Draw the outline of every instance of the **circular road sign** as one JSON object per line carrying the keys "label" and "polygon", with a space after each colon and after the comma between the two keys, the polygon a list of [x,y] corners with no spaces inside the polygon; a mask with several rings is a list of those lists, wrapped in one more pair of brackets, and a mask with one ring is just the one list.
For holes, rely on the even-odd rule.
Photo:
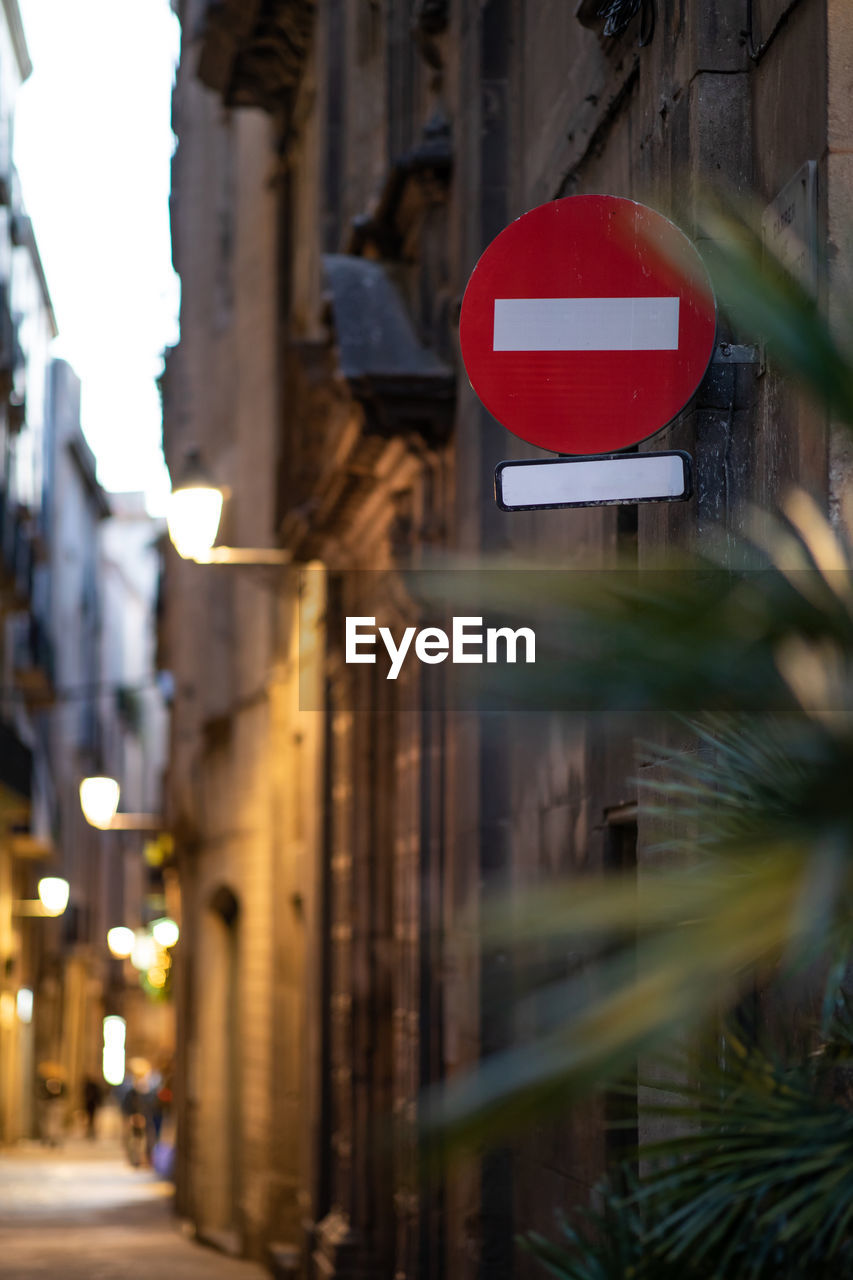
{"label": "circular road sign", "polygon": [[714,346],[716,323],[714,295],[699,254],[684,234],[661,214],[630,200],[611,196],[585,195],[556,200],[533,209],[505,228],[483,253],[470,278],[462,304],[460,324],[461,353],[472,385],[489,412],[513,433],[542,448],[565,454],[598,454],[625,449],[649,437],[671,421],[692,397],[706,371]]}

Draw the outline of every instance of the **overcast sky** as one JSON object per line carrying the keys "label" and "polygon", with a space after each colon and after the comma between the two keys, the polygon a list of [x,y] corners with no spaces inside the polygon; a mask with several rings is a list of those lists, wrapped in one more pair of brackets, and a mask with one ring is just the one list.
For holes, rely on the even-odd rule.
{"label": "overcast sky", "polygon": [[161,510],[168,483],[160,445],[160,409],[155,380],[162,367],[162,349],[177,340],[178,281],[171,269],[168,214],[169,164],[174,142],[170,124],[170,93],[179,47],[179,27],[167,0],[20,0],[34,72],[22,89],[17,112],[15,155],[27,208],[33,222],[60,329],[54,352],[72,363],[83,383],[82,415],[84,431],[97,456],[99,479],[109,489],[145,489],[151,510]]}

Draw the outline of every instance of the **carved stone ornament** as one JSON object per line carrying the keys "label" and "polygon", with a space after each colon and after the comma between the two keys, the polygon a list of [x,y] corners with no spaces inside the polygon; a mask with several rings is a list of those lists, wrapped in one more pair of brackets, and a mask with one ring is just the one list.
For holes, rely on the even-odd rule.
{"label": "carved stone ornament", "polygon": [[449,18],[449,0],[416,0],[414,11],[414,24],[417,30],[427,36],[432,36],[440,34],[447,29]]}
{"label": "carved stone ornament", "polygon": [[656,14],[656,0],[581,0],[575,11],[576,18],[583,26],[594,29],[600,28],[602,36],[608,38],[622,36],[637,15],[642,15],[638,42],[641,47],[650,44],[654,34]]}
{"label": "carved stone ornament", "polygon": [[438,110],[425,125],[419,143],[392,165],[375,208],[369,213],[358,215],[353,219],[348,251],[357,254],[363,253],[367,244],[374,244],[382,257],[393,261],[400,256],[403,237],[399,223],[400,211],[406,197],[407,190],[414,181],[434,195],[445,197],[452,173],[453,157],[450,123],[442,111]]}
{"label": "carved stone ornament", "polygon": [[323,255],[323,271],[331,297],[339,370],[364,413],[364,435],[388,438],[395,436],[417,436],[434,447],[445,443],[452,429],[456,385],[452,368],[421,342],[414,330],[403,299],[383,264],[350,255]]}
{"label": "carved stone ornament", "polygon": [[257,107],[274,112],[299,83],[309,51],[315,15],[315,0],[219,0],[208,7],[198,74],[203,83],[220,93],[228,105]]}

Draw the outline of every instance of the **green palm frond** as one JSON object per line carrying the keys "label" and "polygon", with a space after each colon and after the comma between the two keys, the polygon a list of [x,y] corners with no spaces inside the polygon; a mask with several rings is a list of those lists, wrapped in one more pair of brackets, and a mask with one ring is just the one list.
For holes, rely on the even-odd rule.
{"label": "green palm frond", "polygon": [[526,960],[539,972],[543,956],[576,955],[575,971],[528,996],[518,1010],[540,1033],[528,1036],[523,1049],[509,1049],[445,1088],[432,1112],[433,1122],[455,1142],[470,1143],[502,1135],[613,1077],[680,1027],[695,1025],[734,1000],[756,972],[772,973],[782,963],[789,972],[826,956],[830,962],[824,1000],[827,1018],[833,1009],[853,945],[853,807],[850,803],[853,747],[847,726],[840,734],[806,718],[759,721],[728,717],[690,726],[702,751],[653,757],[661,775],[641,783],[646,817],[663,817],[680,832],[658,846],[691,859],[642,871],[640,877],[573,878],[493,905],[481,925],[486,948],[513,948],[517,988],[523,989]]}
{"label": "green palm frond", "polygon": [[853,1275],[853,1113],[831,1088],[838,1068],[824,1056],[811,1055],[791,1070],[730,1032],[720,1041],[724,1054],[704,1065],[699,1086],[679,1088],[677,1101],[671,1101],[672,1083],[658,1106],[647,1104],[643,1110],[681,1126],[677,1136],[643,1147],[648,1170],[638,1182],[620,1172],[596,1189],[590,1207],[564,1226],[559,1242],[531,1236],[527,1245],[554,1275],[580,1280],[621,1275],[652,1278],[676,1274],[743,1280],[842,1280]]}
{"label": "green palm frond", "polygon": [[645,811],[700,836],[680,835],[664,843],[668,851],[691,854],[691,862],[647,870],[638,877],[575,878],[493,906],[482,928],[486,947],[514,948],[516,984],[521,991],[528,957],[539,973],[543,956],[577,955],[574,971],[527,996],[518,1011],[539,1034],[528,1033],[524,1047],[505,1051],[443,1088],[431,1111],[433,1124],[454,1143],[470,1144],[501,1136],[617,1076],[639,1056],[654,1050],[679,1028],[695,1026],[735,1000],[757,973],[791,972],[826,956],[830,962],[824,1001],[827,1016],[833,1010],[853,943],[853,826],[849,794],[853,754],[847,737],[801,721],[746,722],[740,718],[693,726],[704,752],[668,758],[669,774],[642,785],[652,798]]}
{"label": "green palm frond", "polygon": [[754,843],[802,841],[814,847],[829,839],[844,843],[853,854],[853,811],[848,780],[853,774],[853,723],[838,726],[838,731],[828,731],[820,721],[749,717],[714,717],[687,725],[703,751],[658,753],[652,744],[646,744],[647,761],[666,774],[663,778],[637,778],[647,815],[688,820],[687,834],[671,838],[665,847],[696,852],[709,847],[723,853],[727,846]]}
{"label": "green palm frond", "polygon": [[648,1238],[667,1258],[711,1258],[722,1275],[737,1261],[737,1275],[754,1280],[775,1275],[781,1264],[788,1275],[850,1275],[853,1271],[853,1112],[826,1094],[819,1076],[828,1074],[818,1058],[791,1070],[729,1035],[726,1062],[705,1067],[701,1088],[684,1091],[680,1106],[661,1105],[661,1113],[690,1120],[690,1131],[672,1140],[651,1145],[645,1154],[662,1162],[645,1180],[640,1195],[649,1194],[658,1206],[665,1196],[667,1207]]}
{"label": "green palm frond", "polygon": [[[641,815],[648,842],[662,854],[635,879],[579,878],[519,895],[486,913],[483,929],[486,947],[515,948],[517,985],[524,992],[526,955],[576,955],[576,970],[524,1001],[525,1027],[534,1026],[523,1051],[508,1050],[448,1084],[430,1115],[451,1141],[471,1142],[499,1136],[619,1074],[632,1060],[658,1046],[680,1026],[694,1026],[738,997],[750,975],[784,965],[789,972],[826,956],[829,967],[824,1003],[827,1015],[833,1008],[853,939],[853,661],[853,560],[845,543],[807,500],[792,503],[780,528],[778,559],[746,591],[736,578],[716,601],[709,663],[704,640],[688,624],[690,592],[681,579],[673,596],[657,585],[630,584],[598,614],[591,599],[584,615],[591,643],[598,627],[602,642],[588,667],[581,658],[569,678],[597,682],[595,663],[618,652],[626,690],[634,680],[658,707],[689,680],[706,691],[723,672],[740,669],[741,679],[766,693],[777,682],[771,712],[717,714],[689,723],[695,750],[650,753],[654,769],[640,770]],[[655,688],[644,683],[644,655],[660,653],[660,634],[670,627],[672,657]],[[674,641],[684,620],[680,657]]]}
{"label": "green palm frond", "polygon": [[761,340],[786,374],[808,389],[814,397],[848,425],[853,425],[853,344],[850,331],[834,333],[809,291],[766,250],[754,218],[731,202],[709,198],[700,217],[703,232],[711,245],[704,258],[716,292],[737,328],[756,341]]}
{"label": "green palm frond", "polygon": [[[486,947],[507,953],[523,1042],[454,1077],[429,1100],[431,1135],[454,1148],[498,1141],[616,1079],[690,1029],[711,1026],[757,982],[779,982],[808,964],[826,976],[822,1025],[836,1024],[814,1059],[793,1074],[729,1050],[723,1080],[705,1068],[698,1093],[687,1093],[668,1115],[688,1132],[655,1152],[659,1163],[632,1196],[613,1190],[582,1220],[571,1219],[559,1244],[533,1237],[527,1245],[562,1280],[666,1280],[677,1271],[684,1280],[790,1280],[853,1276],[850,1244],[853,1197],[853,1123],[848,1105],[827,1082],[853,1054],[853,1018],[845,1030],[838,1015],[853,938],[853,552],[850,533],[831,526],[808,496],[795,493],[777,518],[763,515],[739,546],[728,536],[721,559],[673,559],[635,573],[553,573],[546,584],[531,571],[480,574],[478,608],[537,631],[537,663],[513,671],[513,697],[525,710],[613,710],[678,718],[679,751],[649,747],[640,769],[640,830],[644,850],[655,851],[634,877],[576,877],[491,904],[478,922]],[[853,340],[829,327],[803,289],[764,254],[759,238],[726,210],[709,216],[705,224],[717,242],[708,265],[731,320],[826,406],[832,415],[853,427]],[[443,602],[470,604],[470,581],[444,577]],[[483,701],[491,696],[486,669],[478,674]]]}
{"label": "green palm frond", "polygon": [[489,666],[453,671],[454,688],[471,688],[483,706],[511,704],[528,709],[644,713],[788,715],[853,712],[853,556],[848,540],[834,531],[803,494],[789,499],[787,516],[765,524],[754,544],[745,539],[731,552],[742,564],[737,570],[703,558],[682,559],[677,567],[597,572],[491,569],[474,577],[464,572],[431,573],[417,581],[424,596],[432,591],[444,608],[471,607],[511,625],[532,627],[537,635],[536,663],[513,666],[511,685],[501,667]]}
{"label": "green palm frond", "polygon": [[540,1262],[547,1273],[562,1280],[709,1280],[709,1272],[681,1260],[668,1261],[649,1244],[649,1237],[658,1218],[658,1208],[652,1194],[639,1198],[637,1185],[630,1173],[622,1173],[618,1179],[605,1180],[594,1189],[590,1205],[575,1212],[572,1217],[562,1216],[558,1219],[560,1237],[553,1241],[538,1233],[530,1233],[520,1241],[522,1247]]}

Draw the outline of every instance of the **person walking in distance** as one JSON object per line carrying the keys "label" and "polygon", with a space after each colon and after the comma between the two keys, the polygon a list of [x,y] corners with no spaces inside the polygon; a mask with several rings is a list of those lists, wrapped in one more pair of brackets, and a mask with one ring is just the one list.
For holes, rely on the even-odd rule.
{"label": "person walking in distance", "polygon": [[97,1114],[102,1102],[102,1090],[95,1080],[87,1076],[84,1081],[83,1092],[84,1109],[87,1117],[87,1127],[86,1132],[89,1140],[94,1140],[96,1136],[96,1122]]}

